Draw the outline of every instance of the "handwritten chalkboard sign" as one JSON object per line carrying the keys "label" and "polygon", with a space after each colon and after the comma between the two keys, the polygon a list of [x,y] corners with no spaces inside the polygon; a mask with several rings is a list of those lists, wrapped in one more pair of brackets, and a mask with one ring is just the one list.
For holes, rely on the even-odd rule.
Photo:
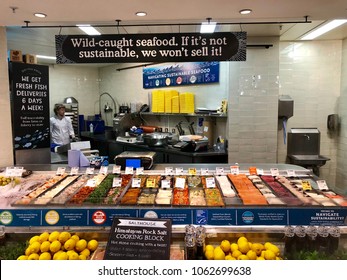
{"label": "handwritten chalkboard sign", "polygon": [[131,218],[114,218],[108,241],[104,258],[106,260],[168,260],[170,256],[170,251],[171,231],[172,227],[171,220],[157,219]]}

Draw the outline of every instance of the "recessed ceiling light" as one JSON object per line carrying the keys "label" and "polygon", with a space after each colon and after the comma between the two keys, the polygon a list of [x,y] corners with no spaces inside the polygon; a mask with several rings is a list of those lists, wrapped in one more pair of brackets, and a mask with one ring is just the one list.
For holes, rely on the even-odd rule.
{"label": "recessed ceiling light", "polygon": [[201,26],[200,27],[200,33],[214,33],[216,26],[217,23],[215,22],[213,22],[209,20],[208,22],[202,22]]}
{"label": "recessed ceiling light", "polygon": [[43,18],[47,17],[47,15],[43,13],[34,13],[34,16],[41,18]]}
{"label": "recessed ceiling light", "polygon": [[238,12],[243,15],[249,14],[253,11],[250,9],[243,9]]}
{"label": "recessed ceiling light", "polygon": [[326,33],[335,28],[343,24],[347,23],[347,19],[339,19],[337,20],[333,20],[322,25],[318,28],[308,33],[303,37],[302,36],[301,40],[311,40],[316,38],[320,36],[325,33]]}
{"label": "recessed ceiling light", "polygon": [[83,24],[85,25],[75,25],[78,27],[84,32],[89,35],[101,35],[101,33],[93,27],[89,25]]}
{"label": "recessed ceiling light", "polygon": [[146,12],[140,11],[141,12],[136,12],[136,15],[142,17],[147,15],[147,13]]}

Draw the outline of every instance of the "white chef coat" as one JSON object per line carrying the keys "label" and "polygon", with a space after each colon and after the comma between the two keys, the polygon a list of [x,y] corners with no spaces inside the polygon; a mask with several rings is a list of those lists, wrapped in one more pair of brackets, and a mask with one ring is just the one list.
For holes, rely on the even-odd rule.
{"label": "white chef coat", "polygon": [[58,145],[64,145],[70,143],[70,135],[73,139],[75,136],[74,131],[72,125],[71,119],[67,117],[63,117],[62,119],[56,116],[50,118],[50,120],[51,142]]}

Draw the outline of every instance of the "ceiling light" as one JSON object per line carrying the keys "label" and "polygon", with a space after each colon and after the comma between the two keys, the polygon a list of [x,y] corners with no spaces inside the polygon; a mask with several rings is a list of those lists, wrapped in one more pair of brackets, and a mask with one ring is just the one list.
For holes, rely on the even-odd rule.
{"label": "ceiling light", "polygon": [[333,20],[324,24],[303,36],[301,39],[302,40],[311,40],[316,38],[320,36],[325,33],[326,33],[339,26],[347,22],[347,19],[341,19],[337,20]]}
{"label": "ceiling light", "polygon": [[142,17],[147,15],[147,13],[142,11],[134,13],[138,16]]}
{"label": "ceiling light", "polygon": [[84,32],[89,35],[101,35],[101,33],[93,27],[89,25],[75,25],[77,26]]}
{"label": "ceiling light", "polygon": [[37,58],[48,59],[52,60],[56,60],[56,57],[54,56],[50,56],[40,55],[36,55]]}
{"label": "ceiling light", "polygon": [[34,13],[34,16],[41,18],[43,18],[47,17],[47,15],[43,13]]}
{"label": "ceiling light", "polygon": [[253,11],[250,9],[243,9],[238,12],[243,15],[249,14]]}
{"label": "ceiling light", "polygon": [[207,22],[202,22],[202,23],[200,27],[200,33],[213,33],[215,31],[216,25],[218,23],[214,22],[211,22],[209,18]]}

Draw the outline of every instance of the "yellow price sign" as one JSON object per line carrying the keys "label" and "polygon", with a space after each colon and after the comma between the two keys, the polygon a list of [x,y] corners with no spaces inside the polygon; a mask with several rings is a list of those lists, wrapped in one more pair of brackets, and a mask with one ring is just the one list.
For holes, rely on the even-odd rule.
{"label": "yellow price sign", "polygon": [[196,168],[189,168],[188,170],[188,174],[191,175],[196,175]]}
{"label": "yellow price sign", "polygon": [[312,187],[309,181],[304,180],[303,179],[302,184],[303,191],[307,191],[312,190]]}

